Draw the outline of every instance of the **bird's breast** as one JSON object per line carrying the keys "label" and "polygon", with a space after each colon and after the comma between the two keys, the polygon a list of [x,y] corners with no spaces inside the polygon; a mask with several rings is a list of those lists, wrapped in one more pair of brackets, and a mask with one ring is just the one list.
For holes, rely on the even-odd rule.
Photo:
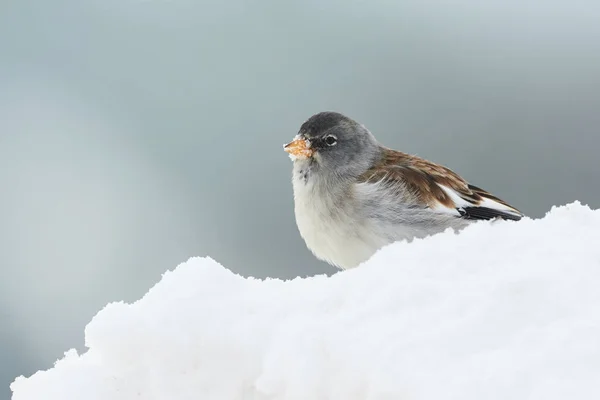
{"label": "bird's breast", "polygon": [[376,230],[369,226],[370,221],[362,216],[352,195],[349,191],[328,189],[326,185],[306,178],[298,170],[293,179],[295,214],[296,222],[300,233],[307,246],[317,258],[344,269],[355,267],[367,259],[381,246],[385,244],[385,239],[381,238],[376,234]]}

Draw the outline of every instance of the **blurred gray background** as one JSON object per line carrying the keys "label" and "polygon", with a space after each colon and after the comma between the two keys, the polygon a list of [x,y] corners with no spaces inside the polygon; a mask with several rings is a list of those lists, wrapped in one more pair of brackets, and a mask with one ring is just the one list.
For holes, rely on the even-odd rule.
{"label": "blurred gray background", "polygon": [[597,153],[600,135],[600,3],[591,1],[464,0],[460,1],[336,1],[65,0],[3,0],[0,9],[0,399],[10,398],[9,384],[16,376],[47,368],[71,346],[83,350],[84,327],[107,302],[139,299],[165,272],[193,256],[209,255],[239,274],[288,278],[335,271],[311,256],[298,235],[293,217],[289,159],[281,147],[310,115],[321,110],[339,110],[364,123],[384,144],[440,162],[517,206],[532,217],[541,217],[553,206],[579,200],[595,208],[600,206],[600,191]]}

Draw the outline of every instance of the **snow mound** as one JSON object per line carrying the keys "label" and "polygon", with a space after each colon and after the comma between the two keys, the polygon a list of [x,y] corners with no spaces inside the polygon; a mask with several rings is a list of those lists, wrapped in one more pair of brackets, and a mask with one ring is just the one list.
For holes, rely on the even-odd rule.
{"label": "snow mound", "polygon": [[383,249],[361,267],[336,274],[284,281],[241,278],[208,258],[193,258],[169,272],[143,298],[133,304],[115,303],[107,305],[86,327],[86,353],[79,355],[72,349],[53,368],[12,382],[13,400],[72,399],[90,400],[153,399],[160,400],[215,399],[222,400],[411,399],[510,400],[523,399],[600,399],[600,211],[575,203],[552,209],[543,219],[514,222],[480,222],[457,234],[449,231],[411,243],[396,243]]}

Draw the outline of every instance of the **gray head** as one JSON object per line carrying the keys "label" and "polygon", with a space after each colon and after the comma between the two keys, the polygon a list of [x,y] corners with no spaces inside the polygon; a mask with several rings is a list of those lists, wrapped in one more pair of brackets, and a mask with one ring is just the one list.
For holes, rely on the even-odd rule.
{"label": "gray head", "polygon": [[285,150],[289,153],[295,164],[305,166],[317,173],[322,177],[350,178],[357,177],[368,169],[381,150],[374,136],[363,126],[345,115],[335,112],[321,112],[312,116],[302,124],[297,135],[291,143],[284,146]]}

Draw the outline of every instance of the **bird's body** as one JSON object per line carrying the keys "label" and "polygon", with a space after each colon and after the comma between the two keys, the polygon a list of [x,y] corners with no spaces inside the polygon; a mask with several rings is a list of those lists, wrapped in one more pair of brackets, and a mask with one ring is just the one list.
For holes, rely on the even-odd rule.
{"label": "bird's body", "polygon": [[475,220],[497,218],[519,220],[522,215],[519,211],[481,189],[469,184],[451,170],[418,157],[383,147],[375,139],[363,126],[339,113],[318,113],[303,124],[297,137],[286,149],[294,160],[292,180],[296,223],[303,240],[316,257],[342,269],[353,268],[368,259],[380,248],[394,241],[425,237],[451,228],[459,230]]}

